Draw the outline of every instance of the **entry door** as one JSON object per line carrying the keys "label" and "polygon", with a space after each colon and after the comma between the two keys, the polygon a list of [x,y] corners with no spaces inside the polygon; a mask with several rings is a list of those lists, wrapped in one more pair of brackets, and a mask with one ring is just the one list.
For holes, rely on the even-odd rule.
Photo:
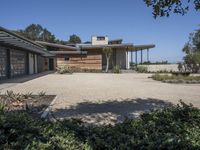
{"label": "entry door", "polygon": [[54,60],[55,59],[51,58],[49,60],[49,70],[54,70]]}

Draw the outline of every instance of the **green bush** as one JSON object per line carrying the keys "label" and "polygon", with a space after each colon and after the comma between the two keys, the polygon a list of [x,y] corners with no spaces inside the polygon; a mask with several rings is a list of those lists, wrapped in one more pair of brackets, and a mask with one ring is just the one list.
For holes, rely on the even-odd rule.
{"label": "green bush", "polygon": [[69,67],[65,66],[60,66],[58,67],[57,68],[57,73],[62,74],[68,73],[72,73],[71,69]]}
{"label": "green bush", "polygon": [[140,73],[147,73],[148,71],[147,67],[143,66],[137,66],[137,71]]}
{"label": "green bush", "polygon": [[121,73],[121,70],[119,65],[115,65],[117,66],[114,66],[112,72],[115,73]]}
{"label": "green bush", "polygon": [[195,81],[193,80],[197,81],[200,81],[200,76],[192,76],[178,75],[165,75],[167,74],[164,75],[156,74],[152,76],[153,79],[159,81],[173,80],[171,81],[175,80],[186,81]]}
{"label": "green bush", "polygon": [[90,150],[96,150],[113,149],[117,150],[130,149],[200,149],[200,110],[191,105],[187,105],[181,101],[181,104],[176,106],[170,106],[163,109],[158,109],[142,115],[139,119],[135,120],[127,119],[123,123],[112,126],[108,125],[104,126],[87,125],[78,120],[68,120],[53,122],[46,121],[33,118],[25,113],[18,113],[6,114],[0,111],[0,149],[45,149]]}

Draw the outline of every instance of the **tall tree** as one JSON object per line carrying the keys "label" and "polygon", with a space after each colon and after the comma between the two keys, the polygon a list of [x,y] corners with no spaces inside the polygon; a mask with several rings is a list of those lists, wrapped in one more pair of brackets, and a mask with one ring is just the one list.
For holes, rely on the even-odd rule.
{"label": "tall tree", "polygon": [[68,43],[77,44],[77,43],[81,43],[81,41],[80,37],[74,34],[70,36]]}
{"label": "tall tree", "polygon": [[105,53],[106,61],[106,72],[108,72],[109,66],[110,57],[111,57],[113,51],[111,47],[104,47],[103,50],[104,55]]}
{"label": "tall tree", "polygon": [[152,7],[153,11],[152,13],[154,17],[154,18],[166,16],[168,17],[172,11],[172,13],[174,13],[184,15],[189,11],[189,7],[193,4],[196,11],[199,11],[200,9],[200,0],[184,0],[186,1],[180,0],[144,0],[144,1],[148,7]]}

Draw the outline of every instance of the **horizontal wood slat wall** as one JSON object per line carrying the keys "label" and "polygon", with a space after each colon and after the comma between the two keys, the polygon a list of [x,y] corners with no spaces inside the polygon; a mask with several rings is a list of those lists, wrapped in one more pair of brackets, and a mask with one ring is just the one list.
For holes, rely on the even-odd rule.
{"label": "horizontal wood slat wall", "polygon": [[[100,50],[88,50],[88,51],[87,55],[57,55],[57,64],[58,68],[60,66],[65,66],[72,67],[80,69],[89,69],[102,70],[102,51]],[[70,60],[65,60],[66,57],[70,58],[68,59]]]}

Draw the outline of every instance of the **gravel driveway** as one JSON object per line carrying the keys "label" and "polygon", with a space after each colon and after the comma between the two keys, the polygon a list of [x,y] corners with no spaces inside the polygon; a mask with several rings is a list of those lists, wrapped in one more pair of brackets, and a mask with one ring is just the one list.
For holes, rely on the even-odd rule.
{"label": "gravel driveway", "polygon": [[92,73],[76,73],[69,75],[61,75],[52,73],[23,83],[17,83],[10,87],[0,90],[2,94],[7,90],[12,90],[16,92],[25,93],[30,92],[37,93],[43,91],[51,95],[57,95],[54,105],[52,106],[52,110],[55,117],[60,118],[77,117],[91,123],[107,123],[121,121],[127,116],[130,117],[137,117],[140,113],[151,109],[163,107],[172,103],[177,103],[181,99],[187,103],[193,103],[195,107],[200,107],[200,84],[173,84],[163,83],[150,79],[151,74],[140,74],[134,73],[114,74]]}

